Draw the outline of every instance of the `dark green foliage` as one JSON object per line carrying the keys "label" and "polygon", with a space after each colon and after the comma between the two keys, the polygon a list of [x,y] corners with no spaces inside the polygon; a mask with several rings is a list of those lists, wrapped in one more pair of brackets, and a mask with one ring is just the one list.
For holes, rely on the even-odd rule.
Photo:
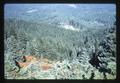
{"label": "dark green foliage", "polygon": [[[113,61],[111,60],[110,59],[110,57],[114,57],[114,59],[116,54],[113,53],[117,52],[114,50],[117,49],[112,47],[116,47],[116,46],[113,41],[115,41],[111,38],[114,38],[110,35],[113,34],[115,34],[115,26],[114,29],[112,28],[109,29],[103,40],[98,44],[96,45],[100,45],[96,47],[99,48],[101,47],[101,49],[96,49],[95,47],[96,52],[95,50],[95,54],[94,51],[90,60],[90,63],[94,66],[99,69],[100,72],[103,72],[104,78],[107,79],[106,77],[106,73],[112,74],[111,70],[113,69],[107,67],[110,61],[111,62]],[[110,31],[112,30],[114,31],[110,32],[108,31]],[[109,62],[108,60],[109,59]]]}

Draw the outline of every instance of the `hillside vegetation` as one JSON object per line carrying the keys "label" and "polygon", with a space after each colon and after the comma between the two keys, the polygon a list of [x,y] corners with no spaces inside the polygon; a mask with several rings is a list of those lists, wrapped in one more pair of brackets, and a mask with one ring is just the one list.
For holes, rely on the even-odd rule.
{"label": "hillside vegetation", "polygon": [[[5,19],[4,28],[4,49],[5,78],[8,79],[115,79],[116,77],[116,27],[115,23],[110,29],[106,25],[103,29],[103,27],[95,28],[86,28],[84,31],[81,27],[79,32],[64,29],[59,26],[41,22],[37,23],[23,20],[19,20],[14,18],[7,18],[9,19]],[[33,58],[29,60],[29,58],[22,58],[26,56],[31,56],[35,58],[35,61]],[[73,20],[72,24],[75,24]]]}

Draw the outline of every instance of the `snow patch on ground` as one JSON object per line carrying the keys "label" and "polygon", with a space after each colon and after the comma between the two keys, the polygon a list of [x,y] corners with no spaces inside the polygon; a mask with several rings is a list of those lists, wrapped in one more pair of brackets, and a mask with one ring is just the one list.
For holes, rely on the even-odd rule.
{"label": "snow patch on ground", "polygon": [[65,24],[61,26],[63,27],[62,28],[66,29],[67,30],[78,31],[79,33],[80,29],[75,28],[71,25]]}

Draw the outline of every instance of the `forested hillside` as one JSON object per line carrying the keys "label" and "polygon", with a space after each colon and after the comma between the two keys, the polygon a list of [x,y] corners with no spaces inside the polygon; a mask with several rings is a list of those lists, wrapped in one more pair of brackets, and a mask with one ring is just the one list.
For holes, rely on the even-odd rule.
{"label": "forested hillside", "polygon": [[[34,11],[33,15],[31,15],[30,16],[26,14],[22,15],[20,13],[15,15],[20,15],[15,17],[11,15],[12,12],[17,5],[12,5],[14,6],[10,6],[11,10],[9,13],[6,6],[6,10],[4,22],[4,54],[5,74],[5,78],[8,79],[115,79],[116,77],[116,28],[115,17],[113,13],[111,15],[110,12],[114,10],[112,10],[108,8],[108,11],[101,7],[101,11],[105,11],[104,13],[96,12],[97,11],[97,7],[91,6],[91,9],[87,8],[87,6],[85,6],[86,7],[86,11],[80,14],[77,13],[82,11],[84,8],[84,5],[82,10],[82,8],[77,10],[76,7],[80,5],[74,6],[73,5],[74,8],[70,10],[67,9],[71,9],[70,8],[65,6],[61,7],[60,6],[60,10],[55,10],[57,9],[52,6],[41,6],[41,7],[41,11],[45,11],[46,18],[42,17],[42,12],[37,13],[36,11],[38,10],[34,10],[29,11],[29,15],[30,14]],[[28,8],[29,9],[30,7],[29,5],[29,7],[25,7],[21,10],[22,12]],[[102,18],[102,15],[106,17],[106,19],[108,15],[109,19],[109,20]],[[76,8],[76,13],[75,17],[72,12],[73,10],[74,12]],[[36,8],[40,8],[38,5],[36,6],[32,6]],[[55,12],[54,12],[56,16],[54,16],[53,12],[53,8]],[[17,10],[21,9],[19,6]],[[86,13],[87,17],[83,15]],[[64,13],[65,10],[68,10]],[[62,12],[61,14],[58,12]],[[90,16],[91,18],[88,17]],[[45,19],[48,18],[50,19]]]}

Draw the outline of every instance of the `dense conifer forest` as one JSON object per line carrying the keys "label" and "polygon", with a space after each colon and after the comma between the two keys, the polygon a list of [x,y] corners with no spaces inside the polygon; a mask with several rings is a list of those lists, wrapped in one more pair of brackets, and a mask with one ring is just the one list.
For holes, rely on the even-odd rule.
{"label": "dense conifer forest", "polygon": [[116,30],[115,5],[105,4],[49,4],[5,4],[4,35],[4,60],[5,78],[8,79],[82,79],[116,79]]}

